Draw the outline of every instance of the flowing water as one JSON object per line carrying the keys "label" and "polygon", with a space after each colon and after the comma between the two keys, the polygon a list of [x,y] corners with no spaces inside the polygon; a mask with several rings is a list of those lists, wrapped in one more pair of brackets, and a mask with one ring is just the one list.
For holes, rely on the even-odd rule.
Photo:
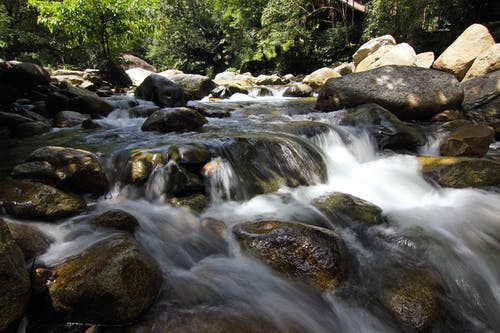
{"label": "flowing water", "polygon": [[[89,212],[54,224],[37,223],[42,230],[53,236],[55,242],[39,260],[53,265],[112,235],[111,231],[96,231],[83,222],[109,209],[122,209],[134,215],[141,223],[135,237],[158,262],[167,280],[160,298],[148,315],[167,325],[173,314],[181,318],[230,318],[236,321],[255,320],[285,332],[399,332],[403,330],[382,306],[376,295],[384,279],[397,277],[399,268],[422,269],[432,273],[440,284],[438,299],[439,314],[433,332],[499,332],[500,325],[500,195],[493,190],[439,188],[423,179],[414,156],[377,151],[372,139],[368,134],[336,126],[334,113],[315,113],[312,109],[314,100],[269,98],[249,101],[205,102],[211,109],[231,109],[231,118],[211,118],[201,133],[157,134],[139,130],[144,118],[129,118],[127,110],[118,108],[108,118],[97,121],[105,128],[91,131],[74,128],[60,130],[35,138],[3,143],[2,175],[38,146],[61,145],[87,149],[99,153],[114,184],[111,192],[91,205]],[[339,292],[321,292],[305,285],[285,278],[264,264],[243,254],[229,229],[238,223],[263,219],[303,222],[337,230],[347,244],[352,267],[345,287]],[[122,180],[124,156],[133,149],[146,148],[163,153],[172,145],[180,143],[202,143],[220,152],[214,161],[220,167],[207,179],[206,190],[211,203],[199,216],[183,208],[176,208],[164,203],[164,168],[155,168],[142,188],[126,185]],[[277,170],[297,171],[309,186],[283,187],[272,193],[255,195],[245,190],[241,175],[245,166],[224,149],[224,142],[237,135],[258,135],[263,133],[279,140],[267,160],[275,163]],[[380,207],[389,223],[362,229],[334,225],[310,204],[314,199],[333,191],[345,192],[369,201]],[[282,132],[285,123],[312,120],[329,125],[332,130],[307,138]],[[309,171],[304,146],[320,153],[326,168],[326,178]],[[219,237],[203,232],[200,221],[208,217],[226,222],[228,230]],[[432,154],[435,150],[431,144],[425,152]]]}

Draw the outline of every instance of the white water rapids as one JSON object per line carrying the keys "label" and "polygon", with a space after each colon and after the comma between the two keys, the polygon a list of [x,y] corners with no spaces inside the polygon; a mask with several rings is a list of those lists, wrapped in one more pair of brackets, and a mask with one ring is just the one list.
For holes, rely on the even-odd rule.
{"label": "white water rapids", "polygon": [[[396,154],[384,155],[377,151],[368,134],[349,135],[348,143],[333,131],[310,139],[324,155],[329,179],[323,184],[293,188],[284,187],[274,193],[255,196],[245,201],[235,201],[231,196],[237,177],[229,161],[219,158],[219,163],[226,164],[210,181],[211,204],[199,217],[182,208],[173,208],[158,198],[162,184],[154,183],[154,171],[148,185],[154,195],[138,199],[130,195],[126,188],[117,188],[105,198],[99,199],[91,213],[71,218],[60,224],[37,223],[43,231],[53,236],[55,242],[39,260],[51,265],[79,252],[113,233],[109,231],[94,231],[88,224],[79,223],[110,209],[122,209],[134,215],[141,223],[135,237],[158,262],[169,282],[153,312],[167,314],[171,311],[194,314],[215,310],[239,318],[254,317],[262,319],[285,331],[321,333],[342,332],[397,332],[401,330],[387,314],[377,309],[380,305],[373,301],[372,295],[377,272],[391,269],[395,263],[407,264],[407,260],[413,260],[411,267],[425,267],[439,277],[444,290],[439,304],[445,311],[436,332],[498,332],[500,325],[500,203],[500,195],[492,191],[473,189],[446,189],[438,187],[422,178],[416,157]],[[365,234],[378,240],[376,245],[364,241],[359,234],[347,228],[336,228],[347,244],[352,260],[358,263],[361,285],[351,286],[348,295],[321,293],[283,277],[264,264],[242,254],[230,231],[231,227],[241,222],[267,219],[304,222],[321,221],[323,217],[311,204],[312,200],[332,191],[348,193],[380,206],[389,224],[369,228]],[[201,231],[200,219],[207,217],[223,220],[229,228],[223,235],[224,240],[214,240]],[[114,115],[100,122],[113,128],[134,130],[142,121]],[[210,120],[217,126],[222,120]]]}

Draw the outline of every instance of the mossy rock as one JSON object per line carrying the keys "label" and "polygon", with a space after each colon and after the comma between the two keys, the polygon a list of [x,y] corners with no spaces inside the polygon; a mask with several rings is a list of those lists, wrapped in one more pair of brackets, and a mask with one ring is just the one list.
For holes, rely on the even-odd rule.
{"label": "mossy rock", "polygon": [[77,256],[70,258],[60,265],[52,269],[55,280],[49,282],[49,290],[50,300],[54,310],[64,316],[66,320],[76,322],[106,324],[124,324],[136,319],[148,310],[157,298],[162,282],[162,273],[153,259],[140,248],[136,241],[129,236],[119,235],[101,241]]}
{"label": "mossy rock", "polygon": [[344,226],[349,226],[354,223],[358,223],[367,226],[379,225],[386,221],[382,215],[382,209],[375,205],[367,201],[349,194],[337,192],[333,192],[322,196],[314,200],[311,204],[323,213],[332,223]]}
{"label": "mossy rock", "polygon": [[266,221],[237,224],[233,229],[233,233],[244,251],[264,261],[273,268],[289,277],[301,280],[322,290],[335,290],[341,287],[347,275],[347,265],[348,257],[346,247],[340,236],[333,231],[296,222]]}
{"label": "mossy rock", "polygon": [[127,232],[133,234],[135,230],[139,225],[139,223],[135,217],[129,213],[119,209],[115,209],[106,212],[92,219],[92,220],[88,222],[92,225],[97,226],[103,228],[119,230]]}
{"label": "mossy rock", "polygon": [[16,217],[27,218],[37,218],[45,220],[53,220],[74,215],[84,211],[86,207],[86,203],[84,199],[74,194],[64,192],[56,188],[43,184],[34,182],[5,180],[0,183],[0,205],[4,207],[9,215]]}
{"label": "mossy rock", "polygon": [[175,197],[169,198],[165,201],[175,207],[183,207],[191,210],[198,213],[204,210],[207,204],[207,199],[205,195],[199,194],[195,194],[185,197]]}
{"label": "mossy rock", "polygon": [[442,186],[455,188],[478,187],[496,186],[500,185],[500,162],[486,159],[458,157],[418,157],[417,159],[421,166],[423,175],[427,178],[437,183]]}
{"label": "mossy rock", "polygon": [[420,332],[429,330],[433,325],[437,317],[438,311],[438,305],[436,296],[438,285],[435,279],[425,272],[399,271],[395,275],[386,282],[382,291],[381,299],[384,306],[397,320],[402,327]]}
{"label": "mossy rock", "polygon": [[30,292],[31,288],[29,276],[25,266],[24,257],[22,252],[12,236],[7,225],[4,220],[0,218],[0,311],[0,332],[4,332],[11,328],[15,322],[23,315],[26,306],[30,298]]}
{"label": "mossy rock", "polygon": [[41,255],[47,251],[53,241],[53,239],[41,231],[36,226],[25,223],[9,223],[8,226],[11,233],[14,239],[20,248],[24,255],[25,262],[37,257]]}

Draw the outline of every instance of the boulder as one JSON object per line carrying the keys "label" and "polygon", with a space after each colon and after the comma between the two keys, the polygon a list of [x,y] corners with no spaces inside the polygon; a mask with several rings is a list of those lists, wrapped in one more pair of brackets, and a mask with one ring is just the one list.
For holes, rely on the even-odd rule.
{"label": "boulder", "polygon": [[151,74],[135,89],[135,97],[153,102],[160,107],[169,107],[184,106],[186,103],[183,90],[170,80],[158,74]]}
{"label": "boulder", "polygon": [[435,59],[435,53],[431,51],[429,52],[418,53],[416,56],[416,60],[415,64],[417,67],[426,68],[431,68],[433,64]]}
{"label": "boulder", "polygon": [[75,215],[85,210],[86,204],[84,199],[73,194],[63,192],[60,190],[44,184],[34,182],[5,180],[0,183],[0,205],[6,210],[8,214],[16,217],[32,219],[54,220],[60,218]]}
{"label": "boulder", "polygon": [[25,178],[40,179],[45,182],[52,182],[62,188],[78,193],[89,193],[99,195],[106,193],[108,190],[108,182],[105,174],[96,156],[90,152],[84,150],[71,148],[51,146],[46,146],[38,149],[33,152],[26,158],[26,162],[17,166],[13,169],[12,176],[16,178]]}
{"label": "boulder", "polygon": [[308,85],[314,89],[316,90],[322,87],[327,80],[331,78],[337,78],[341,76],[338,72],[330,68],[326,67],[317,70],[306,76],[302,81],[303,83]]}
{"label": "boulder", "polygon": [[340,74],[341,76],[350,74],[354,72],[355,70],[355,66],[354,62],[349,62],[351,63],[343,63],[339,65],[334,67],[333,70]]}
{"label": "boulder", "polygon": [[9,223],[8,227],[16,243],[24,254],[24,259],[26,263],[45,253],[48,249],[53,240],[34,225],[23,223]]}
{"label": "boulder", "polygon": [[500,162],[486,159],[459,157],[418,157],[418,161],[421,166],[423,175],[427,178],[437,183],[442,186],[456,188],[477,187],[496,186],[500,186]]}
{"label": "boulder", "polygon": [[354,53],[353,58],[353,62],[357,65],[364,59],[368,56],[376,51],[381,47],[385,45],[395,45],[396,43],[395,38],[390,35],[383,35],[385,36],[376,37],[365,43]]}
{"label": "boulder", "polygon": [[13,238],[5,221],[0,218],[0,274],[1,278],[0,289],[0,332],[6,332],[10,329],[14,329],[14,325],[17,320],[21,318],[28,303],[30,298],[30,293],[31,287],[28,272],[25,268],[25,264],[23,254],[21,250]]}
{"label": "boulder", "polygon": [[129,109],[129,115],[132,117],[148,117],[152,114],[160,109],[160,107],[156,106],[143,105],[139,105]]}
{"label": "boulder", "polygon": [[346,226],[350,226],[353,224],[360,224],[368,227],[381,224],[385,222],[381,208],[367,201],[349,194],[337,192],[333,192],[322,196],[314,200],[311,204],[315,207],[322,213],[335,225]]}
{"label": "boulder", "polygon": [[206,96],[208,96],[212,90],[217,86],[209,77],[196,74],[173,73],[169,71],[159,73],[159,75],[163,76],[170,80],[177,86],[183,90],[185,94],[191,97],[191,98],[199,100]]}
{"label": "boulder", "polygon": [[438,312],[437,289],[437,282],[428,274],[424,272],[410,271],[401,271],[396,273],[393,277],[385,281],[381,296],[381,301],[384,306],[396,319],[403,328],[419,332],[425,332],[430,331],[437,318]]}
{"label": "boulder", "polygon": [[276,74],[270,75],[264,75],[262,74],[255,78],[254,83],[257,85],[282,85],[286,84],[286,82],[283,78]]}
{"label": "boulder", "polygon": [[124,324],[136,319],[150,308],[156,299],[162,283],[162,274],[156,263],[130,236],[122,235],[117,235],[99,242],[79,255],[68,259],[63,263],[51,269],[55,278],[53,281],[47,281],[51,304],[55,311],[64,316],[66,320],[85,323],[112,324]]}
{"label": "boulder", "polygon": [[55,123],[56,127],[63,128],[76,126],[81,125],[82,122],[87,119],[91,119],[89,115],[84,115],[78,112],[70,111],[61,111],[56,114],[55,119]]}
{"label": "boulder", "polygon": [[500,43],[498,43],[493,45],[483,53],[478,56],[474,61],[472,65],[466,74],[463,80],[468,80],[472,78],[487,74],[491,72],[496,71],[500,69]]}
{"label": "boulder", "polygon": [[49,132],[51,129],[51,124],[45,121],[30,121],[32,122],[28,122],[17,125],[14,130],[14,134],[18,137],[30,137],[36,135],[38,135]]}
{"label": "boulder", "polygon": [[433,68],[443,71],[446,71],[455,75],[458,80],[462,80],[476,58],[485,52],[496,43],[486,27],[480,24],[473,24],[466,29],[438,58],[433,64]]}
{"label": "boulder", "polygon": [[283,93],[283,97],[308,97],[312,96],[313,92],[312,88],[308,85],[303,83],[295,83],[297,84],[293,84],[289,85]]}
{"label": "boulder", "polygon": [[148,63],[144,60],[138,57],[131,54],[122,54],[120,57],[123,61],[122,65],[126,71],[127,70],[133,68],[141,68],[147,70],[151,72],[155,72],[156,71],[155,67]]}
{"label": "boulder", "polygon": [[315,108],[324,111],[333,111],[362,104],[375,103],[387,109],[403,120],[424,119],[430,118],[444,109],[459,108],[463,99],[463,90],[459,83],[453,75],[435,70],[406,66],[385,66],[379,68],[338,78],[328,80],[319,93]]}
{"label": "boulder", "polygon": [[292,278],[302,280],[323,290],[334,290],[340,288],[347,276],[348,256],[345,244],[338,234],[330,230],[299,223],[275,221],[263,221],[238,224],[232,229],[237,240],[244,251],[262,260],[276,270]]}
{"label": "boulder", "polygon": [[127,159],[127,182],[135,183],[139,183],[147,180],[153,169],[157,168],[163,165],[163,159],[160,153],[153,152],[141,149],[131,150]]}
{"label": "boulder", "polygon": [[68,110],[75,111],[84,114],[88,114],[94,117],[106,117],[113,110],[112,106],[101,98],[89,95],[81,95],[76,97],[69,100],[67,106]]}
{"label": "boulder", "polygon": [[400,121],[395,115],[379,105],[371,103],[357,106],[339,113],[336,118],[339,125],[350,126],[367,130],[375,139],[380,149],[390,149],[398,151],[413,151],[426,144],[427,140],[426,136],[418,129],[414,126]]}
{"label": "boulder", "polygon": [[132,82],[133,85],[137,86],[141,85],[144,80],[150,75],[154,73],[155,72],[146,69],[140,68],[131,68],[126,70],[126,73]]}
{"label": "boulder", "polygon": [[183,107],[179,107],[175,108],[166,108],[158,110],[146,119],[141,128],[144,131],[172,132],[176,131],[194,131],[200,129],[204,124],[208,122],[205,117],[198,112],[192,109]]}
{"label": "boulder", "polygon": [[89,224],[99,227],[124,231],[133,234],[135,230],[139,225],[139,223],[135,217],[129,213],[125,211],[118,209],[113,209],[115,210],[110,210],[93,218],[93,219],[89,221]]}
{"label": "boulder", "polygon": [[467,116],[467,111],[478,107],[491,101],[500,95],[500,70],[497,71],[468,80],[461,83],[464,93],[464,97],[462,105],[462,108]]}
{"label": "boulder", "polygon": [[48,85],[50,82],[50,74],[44,69],[38,65],[30,63],[12,62],[4,62],[0,64],[0,83],[15,87],[24,92],[31,90],[39,85]]}
{"label": "boulder", "polygon": [[394,45],[387,45],[383,46],[375,52],[367,57],[356,66],[355,72],[360,72],[372,69],[389,65],[410,66],[414,66],[416,63],[416,54],[413,48],[409,44],[405,43]]}
{"label": "boulder", "polygon": [[441,140],[439,148],[440,148],[440,154],[444,156],[460,156],[481,157],[485,156],[488,152],[490,144],[494,141],[494,131],[491,127],[484,125],[479,125],[470,123],[466,123],[453,129]]}

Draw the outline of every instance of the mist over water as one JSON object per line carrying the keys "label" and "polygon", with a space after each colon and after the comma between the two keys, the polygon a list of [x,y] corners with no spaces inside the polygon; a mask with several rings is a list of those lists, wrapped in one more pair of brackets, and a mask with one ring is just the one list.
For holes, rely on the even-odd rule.
{"label": "mist over water", "polygon": [[[270,117],[265,112],[248,120],[248,113],[254,105],[245,104],[234,110],[229,119],[211,119],[202,134],[155,135],[139,131],[144,118],[129,118],[124,110],[114,111],[108,118],[98,121],[105,129],[83,135],[76,135],[75,142],[81,141],[80,146],[103,152],[115,180],[120,172],[119,165],[113,163],[121,151],[139,147],[166,147],[177,142],[212,140],[216,136],[270,130],[271,126],[295,120],[313,119],[332,126],[332,131],[309,138],[299,137],[296,142],[305,141],[320,153],[326,167],[326,181],[322,182],[307,167],[309,161],[298,159],[292,145],[284,144],[271,152],[277,162],[289,161],[288,169],[300,170],[303,176],[311,181],[312,185],[293,187],[283,186],[276,192],[251,196],[235,195],[245,190],[241,178],[242,166],[228,156],[215,157],[211,162],[218,166],[207,178],[206,189],[210,204],[199,216],[184,208],[176,208],[164,202],[165,180],[164,172],[171,162],[153,169],[143,188],[125,186],[117,181],[111,192],[97,201],[88,213],[54,224],[36,223],[56,240],[47,253],[37,259],[49,265],[57,263],[114,234],[118,231],[96,230],[84,222],[110,209],[121,209],[135,216],[140,224],[135,237],[160,265],[166,280],[160,298],[149,314],[167,321],[172,312],[188,317],[192,315],[225,315],[231,318],[254,318],[286,332],[404,332],[375,298],[383,278],[397,275],[399,268],[424,269],[432,273],[440,283],[438,324],[433,332],[496,332],[500,325],[500,195],[496,192],[477,189],[447,189],[438,187],[423,178],[416,157],[378,151],[371,136],[346,127],[337,132],[332,114],[310,114],[305,116],[291,108],[285,113],[280,111]],[[347,244],[352,267],[343,290],[336,292],[322,292],[297,281],[287,279],[263,263],[242,253],[230,230],[238,223],[265,219],[302,222],[335,229]],[[380,207],[389,223],[362,229],[334,225],[310,203],[315,199],[330,192],[344,192],[366,200]],[[218,219],[226,223],[227,229],[218,235],[208,233],[201,223],[204,218]],[[268,110],[290,108],[287,102],[272,101],[259,107]],[[433,156],[435,144],[431,143],[425,151]],[[107,137],[101,151],[96,142]],[[227,124],[225,132],[219,130]]]}

